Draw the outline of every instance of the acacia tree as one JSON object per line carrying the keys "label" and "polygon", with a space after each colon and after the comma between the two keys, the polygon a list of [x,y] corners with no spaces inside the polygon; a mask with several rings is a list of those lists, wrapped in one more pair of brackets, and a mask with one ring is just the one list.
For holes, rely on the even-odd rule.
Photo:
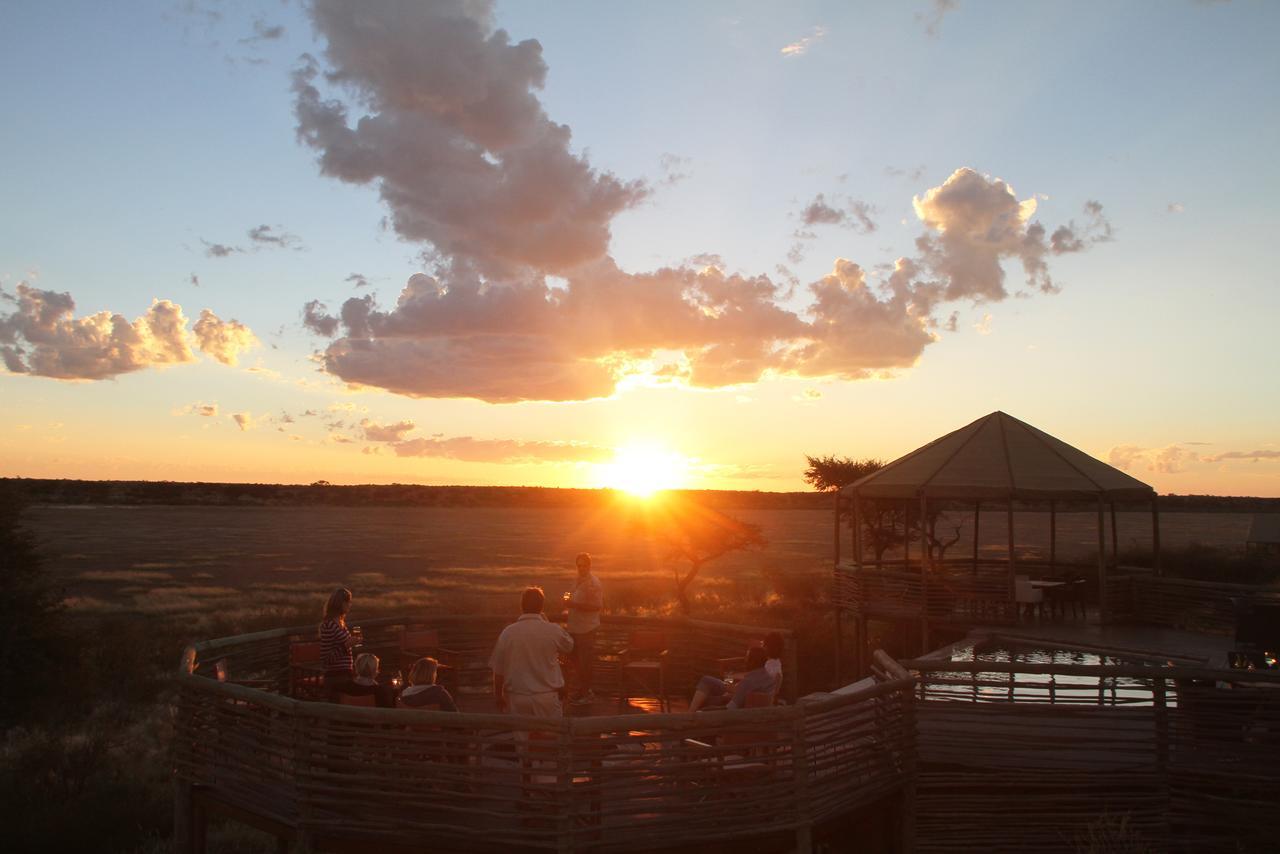
{"label": "acacia tree", "polygon": [[767,542],[758,525],[741,521],[723,513],[693,502],[670,499],[659,518],[650,521],[652,534],[665,545],[665,559],[672,564],[678,604],[682,613],[688,615],[690,611],[689,589],[704,565],[715,559],[732,552],[765,547]]}
{"label": "acacia tree", "polygon": [[[859,507],[863,528],[863,541],[873,552],[877,561],[882,560],[886,551],[903,545],[907,539],[920,537],[922,527],[919,518],[910,518],[902,502],[863,498]],[[837,492],[845,486],[884,467],[884,461],[876,458],[855,459],[831,455],[818,457],[806,455],[807,467],[803,475],[805,482],[822,492]],[[931,557],[941,559],[948,548],[960,539],[960,526],[955,526],[951,537],[945,540],[938,535],[941,510],[936,504],[930,507],[923,526],[923,536]],[[851,507],[841,509],[841,516],[847,519],[852,513]]]}

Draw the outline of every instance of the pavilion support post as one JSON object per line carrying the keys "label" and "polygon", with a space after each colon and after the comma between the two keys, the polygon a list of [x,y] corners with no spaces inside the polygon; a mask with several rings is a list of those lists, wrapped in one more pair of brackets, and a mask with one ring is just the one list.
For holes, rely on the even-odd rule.
{"label": "pavilion support post", "polygon": [[1112,568],[1118,568],[1119,564],[1118,555],[1118,536],[1117,515],[1115,501],[1110,501],[1109,506],[1111,533],[1112,559],[1111,564]]}
{"label": "pavilion support post", "polygon": [[979,560],[980,522],[981,501],[975,503],[973,529],[973,540],[972,563],[974,572],[977,572]]}
{"label": "pavilion support post", "polygon": [[1056,501],[1051,499],[1049,503],[1050,511],[1049,568],[1051,576],[1056,575]]}
{"label": "pavilion support post", "polygon": [[1018,606],[1016,590],[1017,560],[1015,550],[1014,512],[1013,507],[1014,500],[1012,496],[1008,499],[1007,514],[1007,550],[1009,597],[1014,613],[1014,622],[1018,622]]}
{"label": "pavilion support post", "polygon": [[903,531],[904,544],[903,545],[903,564],[904,570],[908,570],[910,559],[910,522],[911,502],[908,500],[904,502]]}
{"label": "pavilion support post", "polygon": [[1161,553],[1158,496],[1159,495],[1153,494],[1151,502],[1153,549],[1153,568],[1154,574],[1157,578],[1162,575],[1161,564]]}
{"label": "pavilion support post", "polygon": [[919,524],[921,544],[921,578],[922,604],[921,619],[922,641],[922,655],[927,655],[930,650],[930,637],[929,616],[930,612],[929,585],[929,578],[932,566],[932,555],[930,545],[928,541],[927,521],[927,498],[923,493],[920,497],[920,511]]}
{"label": "pavilion support post", "polygon": [[971,618],[975,618],[982,607],[980,600],[978,581],[981,501],[976,501],[974,510],[972,564],[971,578],[972,588],[969,601],[968,610]]}
{"label": "pavilion support post", "polygon": [[859,498],[855,491],[853,498],[853,506],[852,529],[851,536],[852,542],[853,562],[856,568],[860,571],[862,567],[863,554],[862,550],[861,535],[861,510]]}
{"label": "pavilion support post", "polygon": [[1104,502],[1100,493],[1097,504],[1097,531],[1098,565],[1099,617],[1101,623],[1106,624],[1109,620],[1109,616],[1107,588],[1107,575],[1105,539]]}
{"label": "pavilion support post", "polygon": [[841,550],[841,533],[840,524],[841,494],[839,488],[835,492],[833,553],[834,557],[834,565],[838,566],[840,564]]}

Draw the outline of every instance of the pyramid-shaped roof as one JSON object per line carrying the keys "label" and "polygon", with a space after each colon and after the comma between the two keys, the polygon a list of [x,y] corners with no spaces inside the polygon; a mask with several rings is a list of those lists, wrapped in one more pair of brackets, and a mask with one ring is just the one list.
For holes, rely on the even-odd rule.
{"label": "pyramid-shaped roof", "polygon": [[915,498],[921,496],[956,499],[1006,498],[1119,499],[1151,498],[1155,494],[1152,487],[1042,431],[998,410],[924,446],[843,488],[843,494],[872,498]]}

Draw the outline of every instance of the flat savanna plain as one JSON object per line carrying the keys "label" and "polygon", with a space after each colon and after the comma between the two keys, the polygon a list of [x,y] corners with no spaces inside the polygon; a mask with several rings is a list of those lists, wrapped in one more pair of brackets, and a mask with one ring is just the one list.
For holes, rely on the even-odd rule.
{"label": "flat savanna plain", "polygon": [[[571,586],[575,553],[591,552],[608,594],[607,609],[622,612],[660,612],[669,609],[674,590],[672,568],[661,542],[611,508],[289,507],[46,505],[29,508],[26,519],[50,567],[64,585],[69,606],[77,612],[155,615],[189,620],[193,629],[216,614],[218,623],[260,622],[268,614],[315,616],[327,591],[340,584],[356,593],[356,613],[511,612],[523,585],[540,584],[552,599]],[[831,564],[833,525],[829,511],[744,509],[732,512],[736,518],[759,525],[769,543],[765,549],[729,554],[707,565],[693,589],[708,611],[821,589]],[[1251,519],[1247,513],[1165,513],[1161,519],[1162,544],[1174,549],[1193,544],[1240,549]],[[1064,560],[1087,560],[1097,549],[1095,513],[1063,513],[1057,519],[1058,552]],[[1049,525],[1046,513],[1015,513],[1019,552],[1047,552]],[[1152,523],[1147,512],[1118,513],[1120,549],[1150,548]],[[1004,512],[983,513],[980,548],[987,555],[1004,556],[1006,537]],[[941,529],[959,528],[960,537],[948,554],[971,555],[972,514],[951,513]]]}

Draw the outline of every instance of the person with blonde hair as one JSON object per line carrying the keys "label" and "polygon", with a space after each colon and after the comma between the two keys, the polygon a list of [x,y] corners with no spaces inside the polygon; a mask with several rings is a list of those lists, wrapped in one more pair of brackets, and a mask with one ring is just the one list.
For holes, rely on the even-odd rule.
{"label": "person with blonde hair", "polygon": [[373,696],[378,707],[391,708],[395,706],[394,689],[390,686],[379,683],[380,659],[375,654],[363,653],[355,657],[354,666],[354,676],[348,684],[339,689],[338,693],[349,696]]}
{"label": "person with blonde hair", "polygon": [[441,711],[458,712],[458,707],[447,689],[435,683],[438,665],[437,659],[430,657],[425,657],[417,660],[410,669],[407,679],[408,685],[400,694],[400,705],[410,708],[418,708],[437,705]]}
{"label": "person with blonde hair", "polygon": [[331,593],[326,602],[319,631],[324,690],[331,700],[336,700],[336,695],[352,683],[355,676],[353,657],[355,639],[346,622],[353,600],[352,592],[345,588],[337,588]]}

